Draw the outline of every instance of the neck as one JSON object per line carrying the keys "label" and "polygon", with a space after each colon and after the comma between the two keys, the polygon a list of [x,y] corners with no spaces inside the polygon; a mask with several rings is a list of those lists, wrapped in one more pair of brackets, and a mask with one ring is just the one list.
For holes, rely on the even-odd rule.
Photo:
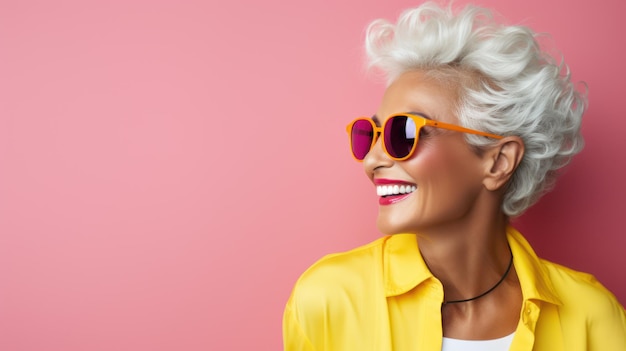
{"label": "neck", "polygon": [[511,257],[506,237],[507,220],[503,215],[500,220],[490,222],[467,224],[456,227],[452,226],[442,227],[421,232],[418,238],[420,250],[425,261],[431,271],[443,284],[445,301],[461,300],[478,296],[491,288],[501,279],[510,263]]}
{"label": "neck", "polygon": [[467,298],[455,300],[445,300],[442,305],[447,305],[451,304],[471,302],[483,297],[494,291],[497,287],[501,285],[507,277],[512,267],[513,263],[513,255],[511,250],[509,246],[510,256],[509,263],[505,271],[500,279],[492,287],[480,294]]}

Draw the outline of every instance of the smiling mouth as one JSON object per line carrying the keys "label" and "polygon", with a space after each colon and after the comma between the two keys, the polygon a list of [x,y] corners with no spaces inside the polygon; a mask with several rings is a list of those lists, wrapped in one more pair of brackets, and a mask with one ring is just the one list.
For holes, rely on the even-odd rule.
{"label": "smiling mouth", "polygon": [[394,185],[380,185],[376,186],[376,191],[378,196],[384,197],[409,194],[415,191],[418,188],[414,185],[400,185],[396,184]]}

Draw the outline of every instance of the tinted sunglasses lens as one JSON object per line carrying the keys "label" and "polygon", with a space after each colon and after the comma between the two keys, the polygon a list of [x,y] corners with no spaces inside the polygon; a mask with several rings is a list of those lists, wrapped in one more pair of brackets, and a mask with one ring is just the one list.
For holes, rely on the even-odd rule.
{"label": "tinted sunglasses lens", "polygon": [[363,160],[369,151],[372,144],[372,141],[374,136],[374,132],[372,124],[367,120],[356,120],[352,126],[351,131],[351,143],[352,151],[356,159]]}
{"label": "tinted sunglasses lens", "polygon": [[416,134],[416,126],[414,121],[410,118],[406,116],[394,116],[386,122],[384,130],[384,141],[387,152],[394,158],[403,158],[409,155],[415,144]]}

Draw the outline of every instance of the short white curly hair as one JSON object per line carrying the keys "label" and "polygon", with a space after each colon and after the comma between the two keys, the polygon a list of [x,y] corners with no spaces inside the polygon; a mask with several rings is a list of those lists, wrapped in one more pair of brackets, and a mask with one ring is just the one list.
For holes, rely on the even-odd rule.
{"label": "short white curly hair", "polygon": [[[402,73],[412,70],[422,70],[432,76],[457,85],[460,97],[457,107],[457,116],[461,125],[505,136],[513,135],[521,137],[525,146],[525,155],[507,187],[502,208],[507,216],[516,216],[522,213],[553,186],[557,173],[584,146],[580,128],[582,115],[587,105],[586,93],[578,91],[570,79],[569,67],[559,62],[541,49],[532,30],[523,26],[510,26],[497,23],[489,10],[472,6],[456,11],[450,6],[445,7],[429,2],[416,8],[405,11],[394,24],[382,19],[372,22],[367,29],[366,48],[369,68],[376,67],[384,72],[389,85]],[[467,142],[479,149],[495,141],[483,137],[467,134]]]}

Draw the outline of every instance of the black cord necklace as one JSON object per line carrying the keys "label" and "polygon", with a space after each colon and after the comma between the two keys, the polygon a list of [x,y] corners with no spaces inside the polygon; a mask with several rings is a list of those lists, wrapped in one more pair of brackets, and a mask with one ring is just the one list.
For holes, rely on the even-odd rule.
{"label": "black cord necklace", "polygon": [[442,303],[442,307],[448,304],[468,302],[469,301],[475,300],[480,298],[488,294],[497,288],[505,279],[510,271],[513,264],[513,255],[511,250],[509,246],[509,250],[511,255],[510,261],[506,270],[500,280],[492,287],[486,291],[482,293],[481,294],[471,298],[459,300],[445,301]]}

